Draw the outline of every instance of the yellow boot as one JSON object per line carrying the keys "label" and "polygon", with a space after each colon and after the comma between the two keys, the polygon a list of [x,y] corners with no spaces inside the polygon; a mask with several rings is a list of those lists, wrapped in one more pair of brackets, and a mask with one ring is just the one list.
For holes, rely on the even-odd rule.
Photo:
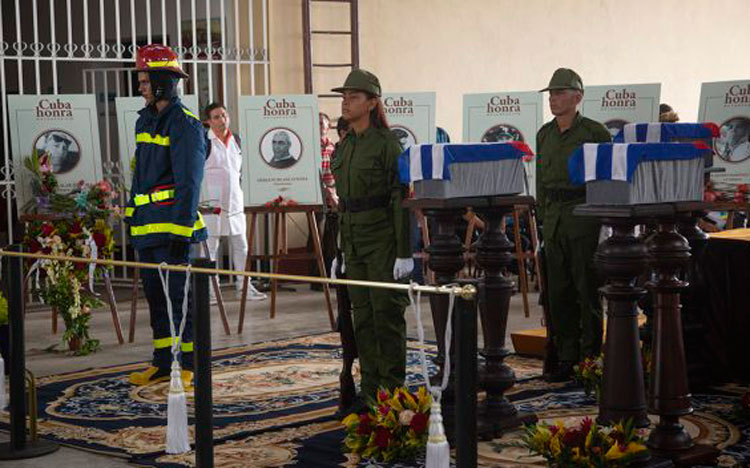
{"label": "yellow boot", "polygon": [[155,366],[151,366],[143,372],[134,372],[129,375],[129,379],[130,383],[138,386],[142,386],[151,383],[163,381],[169,379],[169,369],[161,369]]}
{"label": "yellow boot", "polygon": [[181,379],[183,384],[183,388],[185,392],[189,392],[193,391],[193,371],[185,370],[181,370]]}

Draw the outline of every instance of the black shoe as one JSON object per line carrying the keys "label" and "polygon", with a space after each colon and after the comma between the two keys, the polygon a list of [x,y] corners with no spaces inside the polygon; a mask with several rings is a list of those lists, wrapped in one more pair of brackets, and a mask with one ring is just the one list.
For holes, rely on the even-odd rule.
{"label": "black shoe", "polygon": [[568,361],[560,361],[558,365],[556,370],[552,373],[545,376],[545,380],[552,383],[557,382],[563,382],[568,381],[573,379],[574,367],[575,363]]}
{"label": "black shoe", "polygon": [[369,411],[369,408],[365,400],[359,396],[357,396],[352,403],[352,404],[346,407],[340,407],[334,415],[334,419],[342,420],[351,414],[354,413],[360,414]]}

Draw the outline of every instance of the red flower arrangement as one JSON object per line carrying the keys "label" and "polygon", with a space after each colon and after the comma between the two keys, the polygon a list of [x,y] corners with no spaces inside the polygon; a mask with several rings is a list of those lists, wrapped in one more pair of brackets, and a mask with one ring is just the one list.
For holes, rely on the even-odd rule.
{"label": "red flower arrangement", "polygon": [[431,398],[425,387],[420,387],[415,394],[404,388],[398,388],[391,392],[381,389],[378,393],[376,402],[370,406],[369,411],[361,414],[352,413],[342,422],[346,429],[345,446],[349,452],[358,454],[364,458],[388,462],[395,460],[407,460],[415,458],[425,447],[428,435],[428,427]]}
{"label": "red flower arrangement", "polygon": [[[35,220],[28,223],[23,242],[27,252],[80,257],[93,257],[95,252],[97,258],[111,258],[115,246],[113,232],[109,222],[110,217],[118,210],[111,204],[117,193],[111,183],[105,180],[90,185],[82,181],[69,193],[57,193],[58,185],[48,161],[34,154],[26,159],[25,166],[32,174],[31,184],[35,197],[24,208],[24,212],[38,215]],[[90,274],[100,276],[104,267],[89,268],[89,264],[52,260],[40,260],[38,266],[44,274],[44,281],[39,292],[45,303],[55,308],[65,321],[66,330],[62,337],[76,354],[87,354],[96,350],[100,342],[89,337],[90,310],[101,303],[87,286]]]}
{"label": "red flower arrangement", "polygon": [[553,425],[542,423],[526,427],[522,445],[530,451],[545,458],[549,466],[572,468],[588,468],[592,467],[609,468],[625,467],[649,459],[649,452],[643,440],[630,422],[617,424],[611,427],[601,427],[587,416],[576,427],[568,427],[562,422],[558,422]]}

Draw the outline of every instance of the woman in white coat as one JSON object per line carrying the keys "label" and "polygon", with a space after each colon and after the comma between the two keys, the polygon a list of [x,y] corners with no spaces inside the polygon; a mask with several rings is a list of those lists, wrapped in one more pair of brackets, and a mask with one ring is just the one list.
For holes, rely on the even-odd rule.
{"label": "woman in white coat", "polygon": [[[209,253],[212,260],[216,260],[216,256],[220,237],[227,236],[231,247],[232,269],[237,270],[244,270],[248,250],[246,218],[244,212],[244,198],[240,182],[242,161],[240,139],[229,130],[230,118],[224,106],[218,103],[211,103],[205,111],[210,129],[208,133],[209,141],[209,154],[204,168],[203,191],[203,199],[212,205],[220,208],[220,213],[205,216],[205,223],[209,234],[208,243]],[[253,300],[261,300],[266,298],[265,294],[258,292],[249,282],[248,299]],[[238,298],[241,292],[242,277],[238,275],[236,284]]]}

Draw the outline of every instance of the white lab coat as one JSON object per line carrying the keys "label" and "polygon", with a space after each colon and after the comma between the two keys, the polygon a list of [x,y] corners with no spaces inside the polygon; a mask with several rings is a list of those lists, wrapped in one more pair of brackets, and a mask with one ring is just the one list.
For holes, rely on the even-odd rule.
{"label": "white lab coat", "polygon": [[209,141],[212,146],[210,155],[205,164],[202,196],[204,201],[209,201],[211,205],[221,207],[221,215],[203,215],[209,236],[241,236],[246,239],[246,218],[244,212],[244,197],[240,182],[242,159],[241,149],[233,135],[230,139],[227,146],[217,137],[213,131],[209,130]]}

